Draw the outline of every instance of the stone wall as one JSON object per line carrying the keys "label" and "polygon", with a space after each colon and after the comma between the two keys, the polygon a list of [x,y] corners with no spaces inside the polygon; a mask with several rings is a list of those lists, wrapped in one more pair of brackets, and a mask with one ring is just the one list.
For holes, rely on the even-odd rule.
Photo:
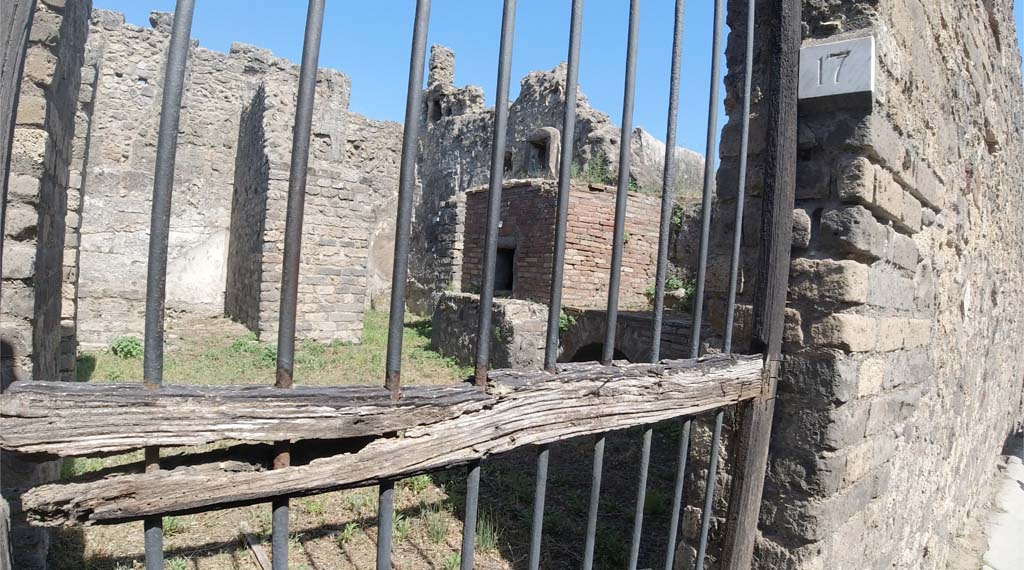
{"label": "stone wall", "polygon": [[[0,302],[0,340],[2,355],[0,384],[5,387],[15,380],[58,380],[61,376],[60,348],[61,338],[61,293],[65,239],[65,222],[81,69],[84,55],[90,2],[39,1],[36,5],[25,61],[13,136],[3,244],[2,295]],[[58,475],[58,463],[23,463],[3,453],[2,460],[3,501],[12,504],[11,540],[14,568],[27,569],[44,568],[49,536],[44,530],[26,527],[11,496],[13,489],[38,484]]]}
{"label": "stone wall", "polygon": [[[879,55],[875,94],[869,107],[801,108],[793,253],[783,373],[780,383],[755,567],[762,568],[955,568],[960,533],[978,513],[1001,447],[1024,413],[1020,340],[1024,335],[1024,237],[1022,185],[1024,181],[1024,109],[1020,59],[1009,0],[961,3],[888,0],[854,3],[804,0],[805,44],[865,35],[875,36]],[[730,1],[727,94],[729,122],[724,131],[716,219],[713,255],[725,255],[735,201],[745,2]],[[765,50],[757,50],[747,225],[744,229],[744,267],[740,300],[749,302],[753,289],[750,265],[756,259],[764,136]],[[711,317],[720,331],[724,272],[712,272]],[[741,307],[736,329],[740,344],[749,334],[749,307]]]}
{"label": "stone wall", "polygon": [[[557,188],[553,180],[509,181],[502,193],[501,221],[498,248],[514,250],[512,297],[546,303],[550,295]],[[563,305],[582,308],[602,308],[606,306],[615,210],[615,189],[602,185],[575,185],[570,192],[564,270]],[[646,290],[653,285],[658,236],[660,198],[631,192],[628,198],[620,292],[620,306],[624,308],[648,306]],[[466,192],[465,211],[464,256],[461,287],[463,291],[478,292],[481,284],[488,191],[483,188]]]}
{"label": "stone wall", "polygon": [[[409,305],[415,311],[430,313],[439,294],[464,283],[463,236],[469,218],[465,204],[465,191],[489,183],[494,110],[484,106],[484,91],[478,86],[454,87],[455,54],[445,46],[432,46],[428,82],[421,119],[421,141],[418,168],[420,187],[415,211],[410,278]],[[565,98],[565,63],[550,71],[533,71],[521,80],[520,94],[509,108],[507,144],[503,172],[503,178],[556,178]],[[573,155],[579,183],[610,184],[616,180],[620,130],[605,113],[591,108],[584,93],[579,92]],[[660,191],[665,145],[639,128],[631,135],[631,179],[637,188],[653,194]],[[680,196],[699,193],[704,159],[690,150],[676,149],[679,172],[677,190]]]}
{"label": "stone wall", "polygon": [[[491,368],[509,368],[542,369],[544,360],[544,350],[548,310],[546,305],[517,299],[495,298],[492,312],[492,333],[490,363]],[[432,316],[431,348],[445,356],[453,358],[465,365],[474,365],[478,335],[479,295],[446,291],[440,298]]]}
{"label": "stone wall", "polygon": [[[96,53],[98,71],[82,193],[80,264],[77,297],[79,340],[85,346],[106,345],[119,334],[138,334],[142,331],[150,204],[164,63],[170,29],[169,15],[153,13],[149,29],[126,24],[121,14],[97,10],[93,16],[88,48]],[[280,153],[269,158],[279,163],[270,176],[281,176],[286,189],[298,66],[259,48],[235,43],[228,54],[202,49],[193,41],[186,76],[177,156],[169,254],[167,308],[214,315],[224,312],[235,166],[247,158],[239,156],[240,118],[261,85],[268,99],[264,118],[268,148]],[[311,168],[324,170],[321,178],[339,177],[374,204],[370,218],[357,211],[355,218],[372,232],[369,238],[359,238],[352,247],[374,250],[371,289],[377,296],[387,291],[391,259],[389,244],[392,238],[401,136],[398,124],[369,120],[348,111],[349,79],[337,71],[320,69],[311,150]],[[267,229],[270,242],[281,239],[280,228],[274,228],[273,215]],[[272,214],[284,216],[274,201],[274,183],[268,183]],[[269,284],[280,271],[279,265],[263,274]],[[386,247],[373,248],[370,239],[381,239]],[[366,304],[366,295],[345,302]],[[316,178],[311,172],[310,187],[316,187]]]}

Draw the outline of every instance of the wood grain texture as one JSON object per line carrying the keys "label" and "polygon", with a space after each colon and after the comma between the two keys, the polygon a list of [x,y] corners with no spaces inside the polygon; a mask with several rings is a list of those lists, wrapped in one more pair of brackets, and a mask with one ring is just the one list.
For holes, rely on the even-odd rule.
{"label": "wood grain texture", "polygon": [[740,427],[737,433],[737,467],[730,498],[722,568],[729,570],[746,570],[750,568],[756,539],[775,404],[775,390],[782,358],[781,354],[792,242],[792,213],[794,208],[798,133],[798,85],[802,8],[800,0],[767,0],[766,4],[768,23],[768,81],[765,105],[767,124],[760,252],[754,302],[751,352],[764,352],[766,373],[765,392],[742,406]]}
{"label": "wood grain texture", "polygon": [[33,523],[50,526],[80,523],[114,523],[140,519],[147,515],[185,513],[374,484],[385,478],[397,478],[446,468],[525,446],[547,444],[574,437],[637,426],[708,411],[754,398],[763,393],[761,357],[719,356],[698,360],[666,361],[660,364],[624,364],[606,367],[595,364],[563,365],[560,373],[492,371],[486,396],[460,405],[458,414],[437,414],[442,419],[371,439],[356,450],[270,471],[229,461],[80,482],[73,481],[36,487],[23,494],[23,505]]}

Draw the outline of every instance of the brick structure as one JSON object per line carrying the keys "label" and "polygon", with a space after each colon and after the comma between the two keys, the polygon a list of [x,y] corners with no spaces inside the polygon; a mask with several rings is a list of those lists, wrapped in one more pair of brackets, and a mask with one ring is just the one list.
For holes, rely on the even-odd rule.
{"label": "brick structure", "polygon": [[[417,174],[421,185],[414,221],[408,304],[415,311],[430,314],[440,294],[465,282],[464,234],[474,217],[466,208],[467,190],[488,184],[490,173],[491,145],[493,134],[493,111],[484,105],[484,91],[478,86],[455,87],[454,80],[455,53],[443,46],[433,46],[421,120],[423,125]],[[551,70],[531,72],[521,80],[520,94],[510,106],[503,174],[504,180],[541,178],[551,180],[557,179],[557,162],[563,138],[561,132],[565,95],[565,63]],[[605,113],[591,107],[584,94],[579,92],[573,162],[581,173],[595,160],[604,166],[593,170],[587,182],[612,185],[617,177],[620,130]],[[630,179],[636,187],[650,193],[660,192],[665,152],[664,144],[639,127],[630,135]],[[684,204],[693,204],[684,197],[700,194],[704,159],[693,151],[677,148],[675,154],[678,173],[676,193]]]}
{"label": "brick structure", "polygon": [[[502,192],[501,225],[499,232],[499,264],[496,290],[514,298],[547,303],[550,293],[557,187],[551,180],[509,181]],[[566,242],[563,295],[563,305],[582,308],[604,307],[608,285],[615,210],[615,188],[601,185],[573,185],[570,197]],[[649,304],[644,291],[653,284],[658,234],[660,198],[630,192],[628,201],[620,297],[622,307],[640,307]],[[488,195],[486,187],[466,192],[466,224],[461,286],[463,291],[478,292],[480,287]],[[508,276],[503,285],[502,276]]]}

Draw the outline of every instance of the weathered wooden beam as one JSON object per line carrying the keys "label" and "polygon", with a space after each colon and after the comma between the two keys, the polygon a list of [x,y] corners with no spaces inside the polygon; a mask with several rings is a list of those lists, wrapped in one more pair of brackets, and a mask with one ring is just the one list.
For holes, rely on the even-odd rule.
{"label": "weathered wooden beam", "polygon": [[753,316],[751,351],[764,353],[767,375],[764,394],[742,405],[741,426],[737,433],[737,469],[734,477],[729,505],[722,568],[726,570],[746,570],[751,567],[758,526],[775,404],[776,383],[782,360],[782,346],[792,243],[792,213],[794,208],[798,133],[798,78],[802,17],[801,0],[767,0],[767,9],[768,84],[765,104],[767,121],[761,239]]}
{"label": "weathered wooden beam", "polygon": [[148,515],[186,513],[374,484],[378,481],[438,470],[525,446],[547,444],[574,437],[643,425],[707,411],[747,400],[763,393],[761,357],[718,356],[695,361],[667,361],[660,364],[633,364],[605,367],[595,364],[565,365],[560,373],[492,371],[486,400],[473,400],[471,405],[461,405],[458,414],[377,438],[354,451],[270,471],[239,470],[237,464],[210,464],[149,473],[131,474],[83,483],[69,482],[39,486],[22,494],[23,507],[33,523],[50,526],[79,523],[113,523],[137,520]]}
{"label": "weathered wooden beam", "polygon": [[449,418],[485,405],[491,398],[466,384],[430,387],[410,387],[401,401],[392,401],[386,389],[373,387],[299,387],[287,392],[261,386],[168,386],[154,392],[140,384],[29,382],[13,384],[0,398],[0,419],[5,427],[0,434],[0,449],[38,455],[39,459],[108,454],[155,446],[194,446],[228,440],[248,442],[268,442],[350,438],[388,433]]}

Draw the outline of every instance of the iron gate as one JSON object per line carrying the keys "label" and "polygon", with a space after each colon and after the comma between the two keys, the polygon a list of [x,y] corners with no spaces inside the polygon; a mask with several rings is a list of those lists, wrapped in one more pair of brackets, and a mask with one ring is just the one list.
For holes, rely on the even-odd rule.
{"label": "iron gate", "polygon": [[[699,256],[689,360],[661,361],[659,353],[675,177],[674,159],[682,50],[684,0],[676,1],[650,364],[613,364],[629,179],[630,146],[621,143],[605,339],[599,364],[561,365],[556,363],[575,121],[583,0],[572,0],[555,233],[544,373],[489,370],[492,313],[516,0],[505,0],[501,30],[475,374],[470,385],[402,389],[401,358],[417,146],[430,0],[416,1],[401,164],[385,387],[293,389],[297,295],[306,179],[314,96],[325,0],[309,0],[292,145],[275,382],[277,392],[240,388],[191,388],[162,386],[166,273],[175,152],[194,0],[177,0],[167,61],[158,140],[149,247],[143,384],[139,385],[65,385],[43,382],[16,383],[4,395],[4,449],[61,458],[145,448],[145,473],[89,483],[58,484],[26,493],[26,504],[41,522],[116,522],[144,519],[147,570],[163,569],[161,520],[164,514],[200,511],[273,500],[273,568],[287,568],[289,497],[379,482],[377,569],[391,568],[394,484],[398,478],[464,464],[468,467],[461,568],[472,568],[482,460],[492,454],[527,445],[537,445],[535,485],[528,568],[539,569],[550,444],[572,436],[595,434],[590,499],[583,555],[584,570],[593,566],[606,432],[632,426],[644,426],[629,568],[637,567],[654,421],[677,418],[682,424],[664,568],[673,569],[693,416],[714,411],[713,435],[695,567],[704,568],[725,409],[736,405],[741,416],[736,473],[727,522],[723,568],[737,570],[750,567],[765,467],[781,349],[795,176],[797,56],[800,32],[800,4],[794,0],[764,0],[766,38],[755,38],[755,0],[745,2],[746,41],[742,136],[723,357],[701,358],[700,352],[718,130],[717,109],[725,0],[715,0],[715,8]],[[284,417],[278,434],[241,434],[274,444],[273,472],[234,478],[203,469],[204,457],[196,456],[196,472],[161,471],[159,447],[182,441],[138,426],[133,433],[112,431],[102,443],[63,439],[22,412],[30,407],[74,425],[95,428],[99,419],[74,414],[74,410],[102,403],[155,409],[188,400],[213,416],[249,397],[300,405],[311,400],[331,403],[341,418],[354,406],[377,407],[381,418],[374,431],[358,431],[352,423],[337,428],[336,439],[385,435],[426,424],[423,416],[457,407],[491,406],[488,429],[496,430],[509,390],[522,406],[534,406],[535,393],[578,387],[586,414],[551,426],[538,421],[488,442],[474,440],[460,448],[423,450],[418,463],[393,465],[382,459],[355,480],[342,478],[313,484],[291,474],[310,466],[290,466],[290,447],[308,440]],[[754,367],[750,358],[731,355],[747,165],[751,87],[755,40],[770,54],[766,106],[768,131],[752,352],[759,354]],[[630,0],[620,141],[628,141],[632,128],[640,1]],[[652,390],[614,426],[599,408],[621,401],[615,386],[638,382]],[[393,439],[380,445],[379,458],[415,448],[407,442],[398,446]],[[233,494],[223,487],[269,481],[263,488]],[[563,419],[571,412],[557,406],[539,409]],[[217,440],[196,431],[187,442]],[[458,433],[458,418],[448,418],[450,433]]]}

